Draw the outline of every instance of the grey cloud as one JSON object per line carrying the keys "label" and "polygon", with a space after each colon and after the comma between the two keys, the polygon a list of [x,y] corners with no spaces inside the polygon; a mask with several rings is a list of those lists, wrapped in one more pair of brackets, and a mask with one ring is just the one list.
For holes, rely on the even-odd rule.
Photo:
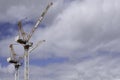
{"label": "grey cloud", "polygon": [[[62,13],[58,14],[58,15],[53,24],[51,27],[43,31],[43,33],[39,32],[35,34],[41,33],[42,38],[46,38],[47,42],[48,40],[46,47],[41,48],[45,51],[57,53],[54,55],[70,56],[73,54],[74,56],[74,51],[80,50],[78,54],[85,53],[93,53],[94,50],[95,52],[100,49],[103,49],[103,47],[108,47],[106,48],[112,47],[113,47],[113,44],[110,43],[116,43],[113,41],[119,41],[119,20],[120,18],[116,16],[119,16],[119,7],[118,5],[119,1],[117,0],[113,1],[113,0],[108,1],[102,0],[95,1],[93,0],[91,1],[87,0],[82,2],[76,1],[70,4],[69,7],[64,10],[63,11]],[[116,44],[119,45],[119,44],[120,43]],[[108,49],[111,50],[111,49],[112,48]],[[116,47],[115,45],[114,48]],[[109,47],[108,46],[109,44]]]}
{"label": "grey cloud", "polygon": [[12,65],[8,65],[7,67],[3,67],[0,63],[0,80],[13,80],[14,74],[13,75],[14,71],[13,73],[14,69],[14,66]]}
{"label": "grey cloud", "polygon": [[[85,61],[86,62],[72,63],[72,64],[70,63],[56,64],[43,67],[36,66],[32,66],[31,64],[30,69],[30,79],[32,80],[36,79],[49,80],[62,80],[60,79],[65,80],[80,80],[78,79],[87,80],[97,80],[95,79],[100,80],[114,80],[118,79],[118,80],[120,79],[119,74],[120,76],[119,70],[120,72],[119,65],[120,64],[116,64],[120,61],[119,59],[111,59],[111,60],[106,57],[100,57],[93,59]],[[23,78],[23,70],[25,69],[21,69],[24,67],[20,68],[20,76],[22,80]],[[7,78],[1,77],[2,80],[5,80],[11,76],[14,76],[9,74],[9,76],[4,76]],[[6,73],[5,75],[7,75]]]}
{"label": "grey cloud", "polygon": [[117,64],[120,60],[118,59],[114,59],[108,60],[107,57],[99,57],[94,59],[93,59],[85,61],[86,62],[81,62],[74,64],[76,63],[70,64],[72,63],[57,64],[51,65],[44,67],[31,66],[30,69],[30,76],[31,74],[30,78],[34,80],[35,79],[49,80],[53,79],[51,80],[62,80],[60,79],[65,80],[80,80],[78,79],[87,80],[97,80],[95,79],[100,80],[111,80],[120,79],[119,74],[120,76],[119,71],[120,71],[119,67],[119,64]]}
{"label": "grey cloud", "polygon": [[27,17],[31,20],[36,20],[36,19],[40,14],[46,6],[50,1],[54,2],[54,5],[52,11],[51,10],[49,14],[48,12],[48,15],[46,19],[45,19],[47,23],[46,25],[51,23],[52,22],[51,19],[54,19],[56,17],[56,13],[57,14],[63,10],[64,7],[65,9],[66,4],[64,4],[64,0],[59,0],[61,1],[57,0],[43,0],[45,1],[41,0],[39,0],[33,1],[35,0],[27,1],[22,0],[20,1],[15,1],[17,0],[10,1],[6,0],[2,1],[2,0],[0,2],[1,6],[0,4],[0,12],[1,10],[0,14],[1,18],[0,21],[3,22],[9,22],[13,23],[14,21],[14,23],[19,20],[23,19]]}

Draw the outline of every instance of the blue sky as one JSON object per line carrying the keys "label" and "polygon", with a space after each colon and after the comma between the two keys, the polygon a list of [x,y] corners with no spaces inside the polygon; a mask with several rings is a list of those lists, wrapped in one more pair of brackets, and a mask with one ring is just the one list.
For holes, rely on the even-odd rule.
{"label": "blue sky", "polygon": [[[48,80],[120,80],[120,63],[119,65],[120,59],[120,35],[119,37],[120,31],[120,4],[120,0],[36,0],[37,1],[32,0],[28,1],[29,0],[22,0],[18,1],[14,0],[13,1],[1,0],[0,3],[0,37],[0,80],[13,80],[14,76],[14,69],[13,65],[6,63],[6,59],[10,54],[8,47],[10,43],[15,43],[14,39],[17,34],[17,22],[22,19],[23,27],[28,33],[34,25],[40,14],[48,3],[52,1],[55,3],[50,9],[39,27],[36,31],[31,39],[32,42],[37,42],[44,39],[47,41],[42,44],[30,54],[30,79],[33,80],[37,79]],[[23,52],[23,48],[15,45],[15,51],[21,56]],[[20,69],[20,76],[21,80],[23,79],[23,65]]]}

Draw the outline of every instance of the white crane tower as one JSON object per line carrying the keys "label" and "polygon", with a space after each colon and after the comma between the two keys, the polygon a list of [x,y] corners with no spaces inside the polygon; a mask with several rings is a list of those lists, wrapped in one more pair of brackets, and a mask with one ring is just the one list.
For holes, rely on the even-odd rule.
{"label": "white crane tower", "polygon": [[39,41],[37,45],[33,48],[30,50],[29,49],[31,46],[32,48],[33,42],[29,42],[30,39],[35,31],[38,27],[38,26],[41,22],[45,16],[45,15],[50,7],[54,4],[52,3],[53,2],[49,3],[41,15],[38,19],[35,25],[32,29],[30,33],[28,34],[25,33],[22,27],[22,25],[21,21],[18,22],[19,34],[15,39],[16,42],[23,45],[24,49],[24,80],[29,80],[29,54],[28,53],[34,50],[40,43],[45,42],[45,40],[43,40]]}

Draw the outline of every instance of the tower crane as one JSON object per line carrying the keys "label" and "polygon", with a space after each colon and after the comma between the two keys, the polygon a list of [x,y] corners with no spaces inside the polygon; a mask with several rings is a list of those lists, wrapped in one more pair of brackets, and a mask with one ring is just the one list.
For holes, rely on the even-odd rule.
{"label": "tower crane", "polygon": [[[19,34],[15,39],[16,42],[23,45],[24,49],[24,80],[29,80],[29,53],[28,55],[29,51],[29,49],[31,46],[32,48],[33,42],[29,42],[29,41],[37,28],[38,28],[39,24],[41,23],[45,16],[45,15],[50,7],[54,4],[51,2],[51,4],[50,2],[42,13],[40,17],[38,19],[35,25],[32,29],[30,33],[28,34],[25,33],[22,27],[22,25],[21,21],[18,22]],[[46,41],[44,40],[40,41],[39,40],[38,44],[35,44],[37,45],[33,48],[32,49],[31,51],[30,49],[30,53],[32,51],[41,43]]]}
{"label": "tower crane", "polygon": [[23,58],[21,57],[19,57],[15,52],[13,46],[13,44],[10,44],[9,46],[11,53],[9,58],[7,58],[7,62],[12,63],[10,64],[14,64],[15,70],[15,80],[19,80],[19,67],[23,65],[22,64],[20,60]]}

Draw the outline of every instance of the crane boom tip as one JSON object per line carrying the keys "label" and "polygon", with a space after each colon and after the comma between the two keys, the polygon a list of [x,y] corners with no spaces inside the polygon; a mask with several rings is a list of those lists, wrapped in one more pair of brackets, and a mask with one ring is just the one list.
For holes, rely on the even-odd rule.
{"label": "crane boom tip", "polygon": [[51,2],[50,5],[53,5],[53,2]]}
{"label": "crane boom tip", "polygon": [[46,42],[46,40],[43,40],[43,42]]}

